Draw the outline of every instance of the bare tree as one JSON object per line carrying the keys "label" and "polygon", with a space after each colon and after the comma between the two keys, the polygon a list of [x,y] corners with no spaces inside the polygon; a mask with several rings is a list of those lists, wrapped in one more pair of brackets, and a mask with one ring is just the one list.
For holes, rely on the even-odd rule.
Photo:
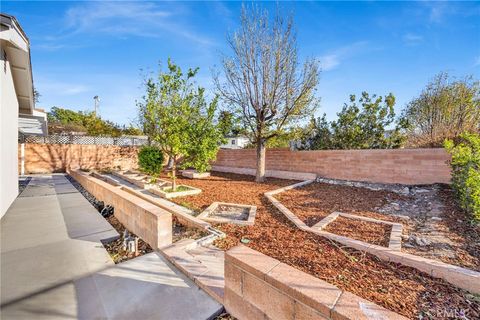
{"label": "bare tree", "polygon": [[464,132],[469,132],[476,133],[480,132],[480,82],[471,76],[461,79],[452,78],[446,72],[442,72],[434,77],[418,97],[409,102],[403,112],[401,121],[407,125],[408,146],[415,147],[441,147],[445,139],[454,139]]}
{"label": "bare tree", "polygon": [[296,37],[294,32],[292,16],[286,19],[277,12],[274,18],[270,21],[268,12],[253,6],[249,8],[243,6],[241,13],[241,24],[238,30],[227,37],[228,43],[233,52],[232,56],[223,58],[222,64],[224,75],[222,80],[218,74],[213,78],[219,94],[227,104],[233,106],[240,116],[252,142],[256,145],[257,154],[256,182],[264,181],[265,166],[266,142],[280,133],[282,129],[292,125],[303,119],[310,117],[317,105],[315,91],[319,76],[319,65],[316,59],[308,59],[301,69],[297,54]]}

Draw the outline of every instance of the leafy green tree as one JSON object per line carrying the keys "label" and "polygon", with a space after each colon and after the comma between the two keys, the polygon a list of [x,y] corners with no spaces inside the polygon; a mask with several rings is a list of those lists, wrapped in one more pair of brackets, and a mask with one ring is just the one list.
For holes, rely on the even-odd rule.
{"label": "leafy green tree", "polygon": [[480,133],[480,82],[471,76],[460,80],[450,77],[446,71],[435,76],[418,97],[409,102],[402,114],[402,121],[407,125],[408,143],[409,146],[420,147],[437,147],[441,146],[445,139],[454,139],[464,132]]}
{"label": "leafy green tree", "polygon": [[215,124],[214,119],[219,97],[215,97],[210,104],[207,104],[204,98],[203,88],[196,102],[198,104],[192,111],[192,116],[193,120],[188,128],[189,132],[188,154],[182,163],[182,167],[193,167],[199,172],[204,172],[210,170],[210,161],[215,159],[219,148],[219,144],[224,138],[221,129],[218,124]]}
{"label": "leafy green tree", "polygon": [[83,121],[85,117],[83,113],[82,112],[78,112],[71,110],[58,107],[52,107],[50,111],[49,113],[48,111],[47,117],[49,122],[57,122],[61,124],[74,124],[78,125],[83,126]]}
{"label": "leafy green tree", "polygon": [[101,117],[96,116],[94,112],[89,112],[75,111],[58,107],[52,107],[50,111],[47,114],[49,129],[50,133],[80,132],[84,132],[92,136],[101,136],[99,135],[117,137],[123,134],[129,134],[124,132],[120,126],[110,121],[101,119]]}
{"label": "leafy green tree", "polygon": [[218,124],[221,132],[224,137],[229,136],[234,136],[246,134],[245,130],[241,128],[240,123],[240,119],[232,112],[225,110],[224,110],[220,112],[218,119]]}
{"label": "leafy green tree", "polygon": [[298,57],[297,43],[292,18],[285,19],[278,12],[272,19],[267,10],[262,10],[253,6],[250,8],[242,7],[239,29],[227,38],[228,44],[232,51],[232,56],[225,58],[222,62],[224,80],[217,76],[214,80],[218,91],[224,101],[234,109],[235,113],[241,117],[244,127],[247,128],[250,140],[255,143],[257,163],[256,168],[256,182],[264,182],[265,174],[265,160],[267,141],[281,134],[285,128],[292,127],[311,115],[318,103],[314,93],[318,84],[319,68],[318,60],[308,58],[301,67]]}
{"label": "leafy green tree", "polygon": [[309,124],[306,129],[301,141],[301,149],[324,150],[329,149],[333,149],[333,140],[330,123],[326,119],[326,114],[323,114],[323,116],[316,119],[312,117]]}
{"label": "leafy green tree", "polygon": [[122,131],[123,134],[126,135],[135,136],[139,136],[143,134],[142,130],[132,125],[127,126],[123,126]]}
{"label": "leafy green tree", "polygon": [[456,193],[460,206],[472,215],[473,219],[476,223],[480,223],[480,135],[476,134],[464,133],[459,136],[456,142],[447,139],[443,145],[452,156],[451,164],[452,172],[452,185]]}
{"label": "leafy green tree", "polygon": [[214,158],[218,149],[219,130],[213,123],[217,102],[216,98],[208,105],[204,96],[205,90],[199,87],[195,88],[192,82],[199,69],[190,69],[185,73],[169,59],[168,64],[168,70],[159,74],[157,81],[149,78],[146,82],[146,94],[143,101],[138,103],[140,112],[148,134],[153,142],[157,143],[165,154],[169,156],[172,161],[171,175],[173,182],[172,188],[176,191],[176,172],[181,156],[184,160],[183,166],[192,165],[201,171],[208,169],[208,161]]}
{"label": "leafy green tree", "polygon": [[355,95],[350,95],[350,104],[344,104],[341,112],[337,113],[338,119],[329,123],[326,119],[325,113],[321,118],[312,119],[301,142],[301,148],[317,150],[332,149],[376,149],[397,148],[402,146],[405,141],[405,137],[402,133],[404,126],[400,120],[392,130],[387,128],[393,125],[395,121],[394,104],[395,106],[395,98],[392,93],[385,97],[374,95],[370,96],[367,92],[363,92],[358,101]]}
{"label": "leafy green tree", "polygon": [[338,113],[338,120],[331,122],[332,134],[332,141],[335,149],[366,149],[393,148],[397,147],[398,136],[400,128],[396,128],[391,132],[387,132],[387,127],[394,123],[395,119],[394,104],[395,106],[395,98],[392,93],[385,97],[374,95],[370,96],[367,92],[363,92],[357,103],[355,94],[350,96],[350,105],[345,104],[341,112]]}
{"label": "leafy green tree", "polygon": [[35,88],[33,88],[33,97],[34,103],[38,103],[40,100],[41,95],[37,89]]}

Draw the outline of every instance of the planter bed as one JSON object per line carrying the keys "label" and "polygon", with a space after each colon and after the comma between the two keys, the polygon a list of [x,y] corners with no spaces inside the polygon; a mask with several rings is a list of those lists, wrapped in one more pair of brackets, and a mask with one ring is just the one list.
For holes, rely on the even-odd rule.
{"label": "planter bed", "polygon": [[184,177],[192,179],[201,179],[206,178],[210,176],[210,172],[198,172],[195,170],[181,170],[181,175]]}
{"label": "planter bed", "polygon": [[[269,179],[261,184],[254,183],[254,177],[245,175],[212,173],[212,177],[202,180],[194,180],[178,179],[179,183],[187,183],[203,190],[202,194],[171,200],[178,203],[187,202],[198,210],[204,210],[213,202],[217,201],[248,204],[257,206],[257,213],[254,226],[242,226],[226,224],[217,227],[227,234],[226,238],[215,242],[216,246],[226,249],[233,247],[241,241],[253,249],[303,271],[372,302],[410,318],[439,318],[441,313],[447,310],[463,310],[471,319],[480,317],[480,304],[468,293],[442,280],[432,277],[413,268],[383,261],[367,253],[345,247],[318,235],[300,230],[268,202],[264,196],[265,192],[274,190],[295,183],[291,180]],[[355,201],[351,201],[349,207],[347,202],[343,208],[337,208],[351,213],[355,207]],[[312,197],[302,203],[308,205],[316,199]],[[362,203],[357,201],[360,210],[366,210]],[[334,210],[329,210],[325,216]]]}
{"label": "planter bed", "polygon": [[[324,183],[314,183],[296,189],[292,189],[274,196],[307,225],[312,227],[332,212],[339,211],[386,221],[399,223],[403,224],[403,232],[402,251],[427,258],[439,260],[443,262],[464,267],[476,271],[480,271],[480,226],[472,225],[466,215],[456,204],[452,190],[447,185],[439,185],[412,187],[409,195],[401,195],[395,192],[384,190],[371,190],[366,188]],[[345,236],[355,238],[353,231]]]}
{"label": "planter bed", "polygon": [[164,198],[169,199],[178,197],[182,197],[194,195],[198,194],[202,192],[202,190],[197,188],[181,184],[182,185],[178,184],[177,187],[176,191],[172,191],[172,187],[171,186],[163,187],[158,187],[156,186],[148,188],[149,191]]}
{"label": "planter bed", "polygon": [[330,214],[335,211],[350,213],[393,222],[402,222],[401,218],[376,213],[375,209],[383,206],[392,201],[397,201],[406,197],[393,192],[381,190],[376,191],[365,188],[359,188],[355,187],[322,183],[313,183],[302,187],[289,190],[276,195],[275,196],[280,202],[288,208],[307,225],[312,227]]}
{"label": "planter bed", "polygon": [[390,235],[392,227],[389,225],[348,218],[339,216],[325,227],[322,230],[335,234],[350,237],[354,239],[373,244],[388,247],[390,240]]}
{"label": "planter bed", "polygon": [[160,179],[156,179],[156,181],[151,177],[142,173],[137,172],[133,171],[128,171],[124,172],[112,171],[111,174],[118,177],[123,179],[141,188],[147,189],[154,188],[159,188],[164,187],[170,185],[170,182]]}

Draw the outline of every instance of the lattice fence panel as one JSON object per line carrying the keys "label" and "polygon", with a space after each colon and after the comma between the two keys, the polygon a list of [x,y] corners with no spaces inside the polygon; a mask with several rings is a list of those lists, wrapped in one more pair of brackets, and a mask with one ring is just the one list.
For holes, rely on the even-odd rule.
{"label": "lattice fence panel", "polygon": [[19,142],[26,143],[36,143],[59,144],[70,144],[93,145],[106,145],[129,146],[138,146],[145,145],[149,142],[146,138],[128,137],[109,137],[91,136],[69,135],[51,135],[47,136],[27,135],[19,135]]}

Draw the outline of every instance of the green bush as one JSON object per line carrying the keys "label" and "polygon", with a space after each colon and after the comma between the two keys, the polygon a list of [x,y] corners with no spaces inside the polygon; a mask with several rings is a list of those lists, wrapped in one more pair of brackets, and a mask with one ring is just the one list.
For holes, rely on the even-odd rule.
{"label": "green bush", "polygon": [[163,154],[159,148],[151,146],[145,146],[140,149],[138,156],[138,163],[141,170],[146,173],[151,175],[158,176],[162,170],[164,158]]}
{"label": "green bush", "polygon": [[472,215],[473,219],[476,223],[480,223],[480,135],[476,134],[464,133],[459,137],[458,141],[446,140],[444,145],[447,150],[452,156],[451,164],[452,172],[452,185],[456,193],[462,208]]}

